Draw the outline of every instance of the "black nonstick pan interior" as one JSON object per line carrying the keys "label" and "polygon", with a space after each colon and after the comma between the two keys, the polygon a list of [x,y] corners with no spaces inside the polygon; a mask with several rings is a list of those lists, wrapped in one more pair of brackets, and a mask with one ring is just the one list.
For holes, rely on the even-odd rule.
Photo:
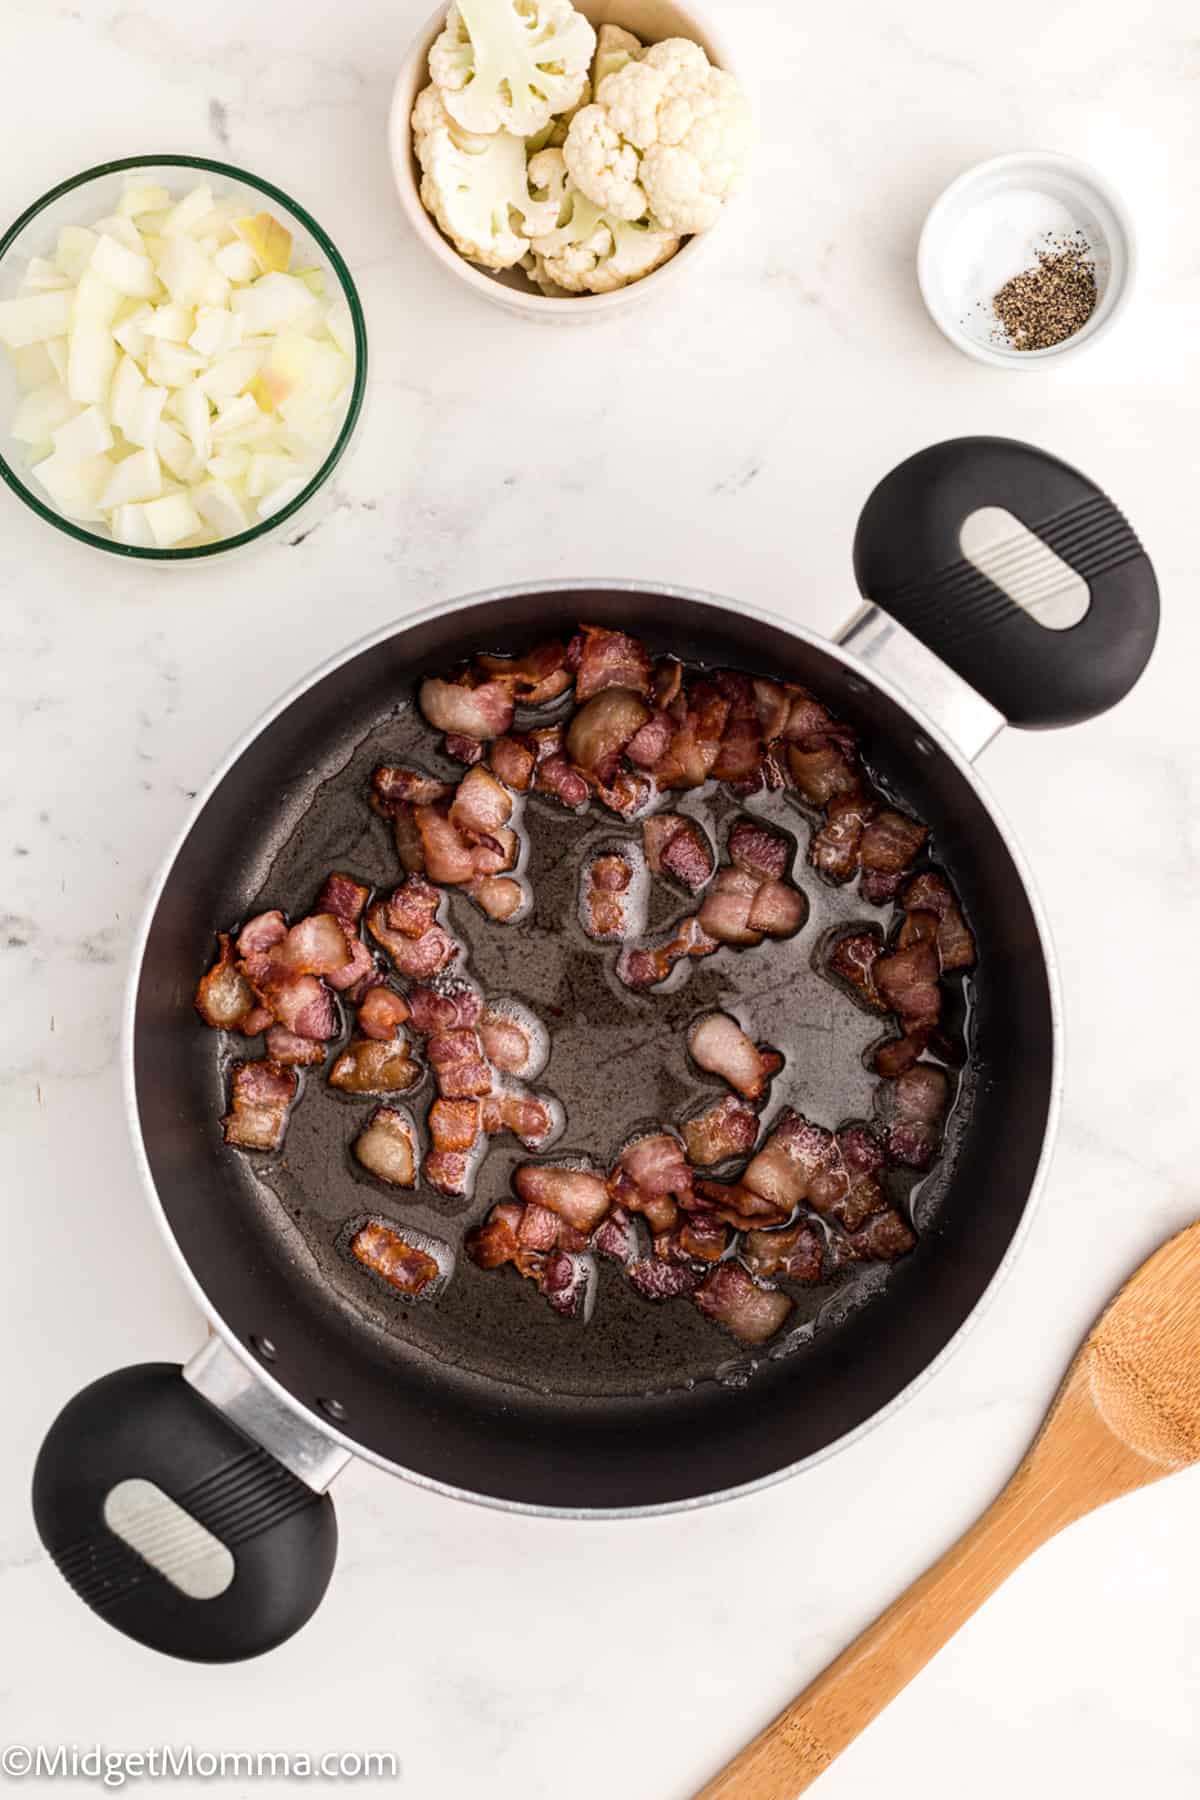
{"label": "black nonstick pan interior", "polygon": [[[965,774],[923,738],[905,712],[824,650],[778,629],[676,594],[546,590],[457,610],[357,654],[295,700],[241,755],[203,808],[168,878],[149,933],[137,997],[134,1051],[137,1107],[153,1178],[175,1237],[219,1316],[245,1344],[274,1346],[269,1370],[305,1406],[331,1413],[364,1449],[418,1476],[485,1498],[564,1508],[626,1508],[686,1501],[762,1479],[827,1446],[882,1408],[927,1366],[968,1317],[1017,1233],[1042,1148],[1053,1082],[1052,1002],[1036,919],[1004,841]],[[862,1268],[802,1297],[793,1332],[755,1361],[684,1301],[650,1306],[605,1265],[590,1322],[561,1321],[511,1270],[484,1274],[459,1254],[454,1280],[434,1302],[404,1305],[341,1254],[347,1222],[368,1214],[404,1220],[459,1249],[465,1231],[507,1192],[511,1169],[528,1154],[506,1139],[492,1146],[469,1201],[396,1194],[355,1167],[347,1148],[374,1104],[340,1097],[311,1075],[279,1158],[245,1157],[222,1146],[226,1046],[194,1018],[191,993],[213,950],[213,932],[270,905],[301,915],[332,867],[390,890],[400,876],[388,829],[366,806],[366,782],[378,761],[415,759],[453,775],[410,701],[415,681],[481,649],[514,650],[581,620],[626,627],[657,651],[806,683],[862,731],[867,762],[886,787],[933,826],[933,854],[956,883],[981,946],[967,1024],[974,1049],[943,1161],[914,1198],[920,1246],[894,1269]],[[861,1056],[880,1029],[812,967],[814,947],[833,923],[879,915],[852,894],[823,887],[804,866],[806,818],[785,799],[748,804],[792,832],[813,914],[795,941],[744,953],[723,950],[666,993],[633,996],[613,978],[614,948],[591,945],[574,921],[578,870],[585,851],[629,834],[621,822],[594,810],[582,821],[537,801],[528,816],[534,914],[516,928],[491,925],[461,896],[451,897],[451,921],[487,994],[522,999],[551,1029],[551,1061],[533,1086],[561,1100],[569,1122],[548,1156],[588,1155],[605,1166],[632,1132],[676,1120],[718,1089],[687,1065],[686,1029],[695,1014],[724,1006],[788,1056],[765,1117],[790,1103],[828,1126],[870,1113],[875,1082]],[[694,800],[713,828],[739,808],[727,800]],[[662,891],[654,921],[665,925],[688,908]],[[429,1095],[411,1097],[419,1120]]]}

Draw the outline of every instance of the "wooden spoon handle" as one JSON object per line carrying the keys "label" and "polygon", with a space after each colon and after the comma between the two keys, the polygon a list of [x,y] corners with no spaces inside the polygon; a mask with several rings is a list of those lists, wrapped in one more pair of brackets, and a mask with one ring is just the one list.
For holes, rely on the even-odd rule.
{"label": "wooden spoon handle", "polygon": [[1065,1522],[1055,1490],[1040,1490],[1023,1469],[978,1523],[820,1675],[784,1712],[702,1789],[696,1800],[789,1800],[806,1789],[908,1683],[1017,1566]]}

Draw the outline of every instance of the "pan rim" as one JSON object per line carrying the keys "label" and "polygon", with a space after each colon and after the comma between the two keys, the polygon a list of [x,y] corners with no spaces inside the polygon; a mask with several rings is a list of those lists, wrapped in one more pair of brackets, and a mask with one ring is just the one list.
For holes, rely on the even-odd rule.
{"label": "pan rim", "polygon": [[[852,1447],[909,1403],[947,1364],[990,1308],[1027,1242],[1054,1156],[1061,1114],[1064,1079],[1064,1024],[1059,964],[1043,901],[1013,829],[976,768],[941,728],[893,682],[839,644],[769,608],[678,585],[623,577],[510,583],[435,602],[393,620],[334,653],[294,683],[237,737],[198,792],[150,885],[134,941],[122,1007],[121,1054],[123,1104],[138,1176],[153,1214],[189,1296],[228,1349],[310,1431],[314,1426],[330,1441],[381,1470],[448,1499],[521,1515],[576,1521],[656,1518],[693,1511],[758,1494]],[[138,992],[147,944],[168,878],[201,813],[239,759],[274,721],[329,676],[355,658],[423,624],[475,607],[520,597],[584,592],[655,595],[689,602],[771,626],[828,655],[891,700],[965,777],[999,833],[1026,895],[1038,937],[1047,983],[1051,1033],[1049,1093],[1041,1150],[1017,1228],[982,1294],[951,1338],[924,1369],[879,1410],[819,1450],[753,1480],[682,1500],[620,1507],[570,1507],[507,1499],[459,1487],[398,1464],[347,1434],[302,1401],[261,1364],[222,1317],[190,1265],[174,1233],[151,1169],[138,1114],[135,1059],[135,1028]]]}

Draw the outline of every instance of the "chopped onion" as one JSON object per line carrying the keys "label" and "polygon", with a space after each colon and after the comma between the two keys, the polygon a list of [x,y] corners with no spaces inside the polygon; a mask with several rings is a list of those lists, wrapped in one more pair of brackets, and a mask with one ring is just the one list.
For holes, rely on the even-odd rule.
{"label": "chopped onion", "polygon": [[0,339],[15,368],[19,393],[10,433],[24,448],[33,476],[59,510],[71,518],[108,528],[116,542],[149,550],[220,541],[285,507],[310,484],[343,418],[357,350],[347,301],[319,266],[291,269],[294,247],[290,231],[268,212],[250,215],[236,197],[217,198],[206,183],[174,196],[156,183],[132,179],[111,214],[87,226],[63,226],[49,253],[31,259],[17,297],[0,303]]}

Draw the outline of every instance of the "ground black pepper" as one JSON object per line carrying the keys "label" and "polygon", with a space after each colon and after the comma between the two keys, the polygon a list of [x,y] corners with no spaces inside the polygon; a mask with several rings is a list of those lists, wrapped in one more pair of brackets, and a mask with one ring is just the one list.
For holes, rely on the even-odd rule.
{"label": "ground black pepper", "polygon": [[1036,251],[1036,264],[1008,280],[994,297],[991,305],[1001,327],[1001,341],[1017,351],[1034,351],[1052,347],[1075,335],[1090,319],[1097,302],[1095,271],[1089,246],[1080,232],[1067,237],[1052,239],[1048,248]]}

